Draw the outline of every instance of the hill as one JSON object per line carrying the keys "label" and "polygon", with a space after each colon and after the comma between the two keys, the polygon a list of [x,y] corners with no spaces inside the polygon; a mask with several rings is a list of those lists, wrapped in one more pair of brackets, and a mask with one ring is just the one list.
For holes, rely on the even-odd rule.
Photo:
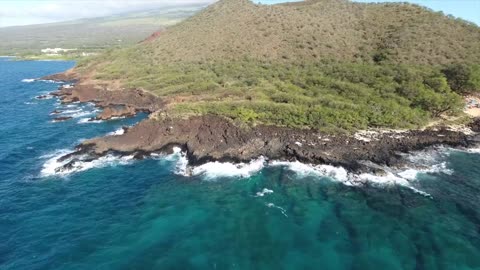
{"label": "hill", "polygon": [[[172,27],[157,37],[130,48],[109,52],[91,61],[81,63],[76,70],[87,81],[105,85],[144,89],[164,99],[168,105],[165,109],[169,115],[216,114],[254,124],[260,123],[276,125],[334,130],[355,130],[370,127],[418,127],[443,114],[457,114],[463,107],[462,99],[449,76],[463,72],[476,77],[480,71],[477,65],[480,61],[480,28],[471,23],[437,13],[423,7],[406,3],[372,4],[357,3],[344,0],[311,0],[302,2],[273,5],[257,5],[247,0],[221,0],[194,16]],[[468,90],[476,90],[477,84]]]}
{"label": "hill", "polygon": [[375,58],[386,57],[397,63],[439,64],[480,59],[480,30],[473,24],[448,17],[419,6],[410,4],[365,4],[339,0],[313,0],[290,4],[268,5],[256,5],[248,0],[223,0],[181,24],[175,26],[163,37],[157,40],[150,48],[158,62],[171,61],[191,61],[221,59],[237,59],[245,57],[269,60],[309,60],[330,58],[352,61],[370,62]]}
{"label": "hill", "polygon": [[106,48],[130,46],[144,39],[152,33],[179,22],[199,11],[204,6],[200,5],[189,5],[191,6],[171,7],[163,9],[128,13],[98,18],[86,19],[57,23],[22,26],[6,27],[0,29],[0,55],[23,55],[27,54],[32,55],[41,54],[41,49],[52,48],[77,48],[82,52],[95,52],[104,50]]}

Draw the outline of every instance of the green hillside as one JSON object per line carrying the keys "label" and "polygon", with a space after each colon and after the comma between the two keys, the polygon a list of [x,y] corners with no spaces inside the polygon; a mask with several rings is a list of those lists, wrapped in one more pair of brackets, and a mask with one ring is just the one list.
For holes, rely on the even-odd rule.
{"label": "green hillside", "polygon": [[[171,115],[216,114],[254,124],[260,123],[277,125],[335,130],[353,130],[371,127],[388,127],[399,128],[422,126],[432,119],[443,114],[456,114],[462,110],[463,103],[457,89],[447,79],[446,74],[460,74],[459,70],[472,77],[478,76],[480,69],[476,64],[480,63],[480,28],[473,24],[437,13],[420,6],[402,3],[388,4],[364,4],[341,0],[319,0],[273,5],[257,5],[247,0],[222,0],[210,6],[194,16],[174,26],[154,40],[125,49],[112,51],[92,61],[81,63],[77,71],[91,74],[107,83],[113,80],[123,82],[125,87],[146,89],[170,101],[166,112]],[[469,91],[475,91],[478,85],[470,84]]]}

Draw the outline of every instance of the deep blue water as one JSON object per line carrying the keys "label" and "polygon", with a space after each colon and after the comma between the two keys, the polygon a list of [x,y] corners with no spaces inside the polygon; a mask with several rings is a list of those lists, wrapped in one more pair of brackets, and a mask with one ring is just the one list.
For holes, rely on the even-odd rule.
{"label": "deep blue water", "polygon": [[[178,175],[179,155],[140,161],[111,161],[87,170],[66,175],[45,174],[50,159],[62,151],[70,150],[83,139],[99,136],[117,130],[123,125],[131,125],[141,118],[95,123],[81,123],[94,108],[87,104],[77,104],[67,108],[60,105],[56,99],[38,100],[34,97],[56,89],[59,85],[47,82],[21,82],[26,79],[63,71],[73,66],[74,62],[20,62],[0,60],[0,269],[266,269],[480,269],[480,154],[445,150],[435,162],[444,164],[445,168],[418,175],[406,185],[374,184],[358,187],[311,172],[300,166],[268,166],[246,177],[215,177],[200,174],[192,177]],[[53,109],[69,110],[74,119],[59,123],[51,123]],[[225,166],[210,165],[211,175],[217,167],[217,176]],[[424,154],[426,159],[433,159],[429,153],[414,154],[414,158]]]}

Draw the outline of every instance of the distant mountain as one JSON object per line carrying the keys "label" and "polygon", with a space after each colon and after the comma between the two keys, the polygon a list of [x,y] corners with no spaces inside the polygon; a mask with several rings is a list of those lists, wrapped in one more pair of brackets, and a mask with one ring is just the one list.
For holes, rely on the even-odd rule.
{"label": "distant mountain", "polygon": [[204,7],[203,5],[192,5],[188,6],[172,7],[163,9],[121,14],[105,17],[86,19],[57,23],[8,27],[0,28],[0,55],[9,54],[33,54],[40,53],[40,49],[51,48],[77,48],[89,51],[93,51],[110,47],[115,47],[131,45],[144,39],[153,32],[154,32],[177,23],[194,14]]}

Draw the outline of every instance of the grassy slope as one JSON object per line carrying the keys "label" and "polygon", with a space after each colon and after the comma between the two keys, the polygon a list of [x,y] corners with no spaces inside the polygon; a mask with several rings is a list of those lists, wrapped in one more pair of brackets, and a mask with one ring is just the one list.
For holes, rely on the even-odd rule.
{"label": "grassy slope", "polygon": [[41,49],[58,47],[65,48],[78,48],[88,52],[93,52],[107,48],[132,45],[144,39],[152,33],[165,27],[170,26],[190,16],[199,10],[201,6],[186,6],[186,7],[157,10],[146,12],[130,13],[102,18],[88,19],[58,23],[24,26],[0,28],[0,55],[29,54],[39,54]]}
{"label": "grassy slope", "polygon": [[98,80],[121,80],[128,87],[145,89],[171,101],[168,114],[218,114],[247,122],[302,127],[312,127],[327,130],[354,130],[369,127],[411,127],[423,125],[431,118],[445,112],[455,113],[462,107],[461,98],[450,89],[443,74],[438,72],[443,64],[480,62],[480,29],[472,24],[446,17],[418,6],[406,4],[361,4],[338,0],[321,0],[271,6],[256,5],[246,0],[223,0],[185,21],[172,27],[156,41],[126,49],[113,51],[93,61],[82,63],[78,70],[95,71]]}

